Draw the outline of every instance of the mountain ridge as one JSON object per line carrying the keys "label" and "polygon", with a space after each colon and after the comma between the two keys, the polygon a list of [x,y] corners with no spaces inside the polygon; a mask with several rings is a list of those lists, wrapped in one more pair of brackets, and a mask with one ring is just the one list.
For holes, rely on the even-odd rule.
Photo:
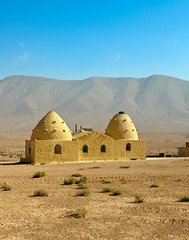
{"label": "mountain ridge", "polygon": [[5,81],[9,79],[12,79],[10,80],[17,78],[20,80],[20,79],[25,78],[40,79],[50,80],[65,81],[83,81],[93,79],[125,79],[144,79],[156,77],[163,78],[167,78],[184,81],[189,81],[184,79],[183,79],[172,76],[165,75],[159,74],[153,74],[147,77],[106,77],[98,76],[94,76],[79,80],[77,80],[71,79],[73,80],[59,79],[53,78],[41,76],[22,75],[11,75],[6,77],[2,79],[0,79],[0,81]]}
{"label": "mountain ridge", "polygon": [[32,76],[16,75],[10,76],[0,80],[0,132],[4,133],[24,131],[31,131],[42,117],[49,111],[53,109],[66,121],[72,131],[75,123],[82,126],[91,126],[95,125],[97,129],[104,131],[110,119],[115,114],[121,110],[127,112],[133,120],[139,131],[150,132],[159,132],[163,131],[168,132],[185,132],[189,130],[189,82],[185,80],[173,77],[155,74],[145,78],[140,78],[122,77],[118,78],[100,77],[93,77],[81,80],[63,80]]}

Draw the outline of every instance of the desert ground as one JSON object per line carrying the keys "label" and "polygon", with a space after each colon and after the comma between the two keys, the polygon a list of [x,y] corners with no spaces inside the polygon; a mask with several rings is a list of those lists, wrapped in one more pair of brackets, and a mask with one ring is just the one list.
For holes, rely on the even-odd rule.
{"label": "desert ground", "polygon": [[[29,239],[33,240],[64,239],[98,239],[102,240],[107,239],[164,239],[178,239],[183,240],[188,239],[189,231],[189,202],[179,202],[180,195],[189,195],[189,158],[172,158],[124,161],[90,162],[37,165],[29,165],[19,164],[19,157],[24,155],[24,143],[18,141],[14,142],[9,140],[0,142],[1,155],[0,156],[0,187],[6,184],[12,187],[10,191],[4,191],[0,188],[0,239],[10,239],[21,240]],[[148,151],[154,152],[159,150],[176,151],[175,141],[182,139],[179,146],[183,145],[187,135],[177,137],[173,134],[169,142],[167,137],[160,135],[154,139],[154,133],[150,136],[146,137]],[[87,196],[77,196],[77,193],[84,190],[79,188],[77,184],[68,185],[64,185],[65,178],[69,178],[73,173],[79,173],[87,177],[86,185],[91,193]],[[122,189],[122,194],[113,196],[111,192],[103,192],[104,187],[111,186]],[[75,218],[75,213],[78,208],[84,208],[87,212],[85,217],[81,218]],[[34,197],[34,190],[44,190],[50,195],[41,197]],[[144,201],[141,203],[135,203],[134,194],[142,193]],[[46,173],[46,177],[36,178],[31,178],[38,170]],[[108,184],[103,183],[104,180],[110,180]],[[149,187],[155,183],[157,187]]]}

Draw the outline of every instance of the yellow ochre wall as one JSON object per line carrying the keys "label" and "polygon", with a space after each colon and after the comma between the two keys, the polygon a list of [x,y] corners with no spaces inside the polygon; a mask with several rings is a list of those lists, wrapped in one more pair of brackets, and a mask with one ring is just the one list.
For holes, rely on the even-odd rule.
{"label": "yellow ochre wall", "polygon": [[[89,134],[85,137],[78,139],[79,151],[79,157],[80,161],[100,160],[113,160],[114,158],[115,152],[115,148],[113,147],[114,143],[114,139],[107,136],[107,138],[104,134],[100,134],[100,133],[96,131],[94,132]],[[88,153],[83,153],[83,146],[86,145],[88,146]],[[101,153],[101,146],[104,145],[106,146],[106,151],[105,153]]]}
{"label": "yellow ochre wall", "polygon": [[[103,138],[103,136],[92,134],[87,139],[83,139],[72,141],[63,141],[41,140],[32,140],[26,141],[26,158],[24,162],[29,163],[40,163],[73,162],[82,161],[115,160],[128,160],[134,158],[141,159],[145,159],[145,144],[143,140],[116,140],[108,137]],[[54,154],[54,149],[55,145],[61,145],[61,154]],[[127,142],[131,144],[131,151],[126,151],[126,146]],[[84,144],[88,146],[88,153],[83,153],[83,148]],[[106,146],[106,152],[101,152],[101,148],[102,144]],[[29,146],[31,148],[31,152],[29,155]]]}
{"label": "yellow ochre wall", "polygon": [[[69,141],[41,140],[29,140],[31,141],[27,141],[26,154],[26,161],[24,161],[30,163],[32,162],[37,163],[41,163],[70,162],[78,161],[78,143],[75,141]],[[54,149],[55,145],[60,145],[61,147],[61,154],[54,154]],[[30,154],[29,153],[29,146],[32,146],[32,150]]]}
{"label": "yellow ochre wall", "polygon": [[[134,158],[141,159],[145,159],[145,144],[144,140],[114,140],[116,141],[115,148],[117,148],[117,153],[116,153],[118,157],[117,158],[118,159],[120,160],[124,158],[122,157],[125,156],[125,159],[130,159]],[[127,143],[130,143],[131,145],[131,151],[126,151],[126,147]],[[116,159],[116,155],[115,158]]]}
{"label": "yellow ochre wall", "polygon": [[[30,140],[26,140],[25,143],[25,159],[22,159],[22,162],[29,163],[30,163],[34,162],[35,156],[35,141]],[[30,154],[29,152],[29,147],[31,150]]]}
{"label": "yellow ochre wall", "polygon": [[[96,138],[92,138],[92,135],[91,138],[81,140],[80,138],[79,143],[79,159],[80,161],[101,160],[128,160],[132,158],[144,159],[145,157],[145,145],[143,140],[118,140],[110,139],[106,138],[102,140]],[[126,151],[126,146],[127,142],[131,144],[131,151]],[[83,153],[83,148],[84,144],[88,146],[88,153]],[[101,150],[101,146],[103,145],[107,146],[106,147],[106,152],[102,153]]]}

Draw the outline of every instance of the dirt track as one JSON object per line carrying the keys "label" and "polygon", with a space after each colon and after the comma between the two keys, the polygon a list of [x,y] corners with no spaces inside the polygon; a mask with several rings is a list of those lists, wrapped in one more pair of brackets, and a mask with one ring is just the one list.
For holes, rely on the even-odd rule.
{"label": "dirt track", "polygon": [[[189,159],[167,159],[165,160],[157,160],[106,162],[76,163],[51,165],[25,165],[0,163],[0,184],[6,183],[12,187],[12,191],[0,191],[0,239],[30,239],[34,240],[55,239],[133,239],[188,239],[189,231],[189,202],[185,203],[177,202],[181,194],[189,194]],[[91,193],[89,196],[79,197],[74,196],[79,190],[77,185],[63,185],[64,179],[77,172],[79,172],[89,178],[87,184]],[[118,196],[113,196],[109,193],[102,193],[102,188],[107,185],[102,183],[102,179],[108,179],[112,181],[111,185],[123,189],[123,194]],[[85,218],[74,218],[70,216],[78,207],[83,207],[87,210],[87,214]],[[31,197],[36,189],[43,189],[49,192],[49,197]],[[133,203],[134,199],[133,195],[137,193],[142,193],[145,202],[141,203]],[[31,178],[36,171],[44,171],[47,175],[43,178]],[[150,188],[149,186],[154,182],[158,183],[159,188]],[[126,165],[130,165],[130,168],[119,168]]]}

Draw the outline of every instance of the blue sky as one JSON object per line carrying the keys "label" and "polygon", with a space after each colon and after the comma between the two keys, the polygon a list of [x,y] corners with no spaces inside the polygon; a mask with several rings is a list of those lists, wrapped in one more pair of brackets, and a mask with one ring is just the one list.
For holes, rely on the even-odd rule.
{"label": "blue sky", "polygon": [[94,76],[121,77],[145,77],[154,74],[164,74],[189,80],[189,0],[114,0],[79,0],[58,0],[50,1],[34,0],[30,1],[22,0],[0,0],[0,79],[12,75],[22,75],[41,76],[69,80],[83,79]]}

